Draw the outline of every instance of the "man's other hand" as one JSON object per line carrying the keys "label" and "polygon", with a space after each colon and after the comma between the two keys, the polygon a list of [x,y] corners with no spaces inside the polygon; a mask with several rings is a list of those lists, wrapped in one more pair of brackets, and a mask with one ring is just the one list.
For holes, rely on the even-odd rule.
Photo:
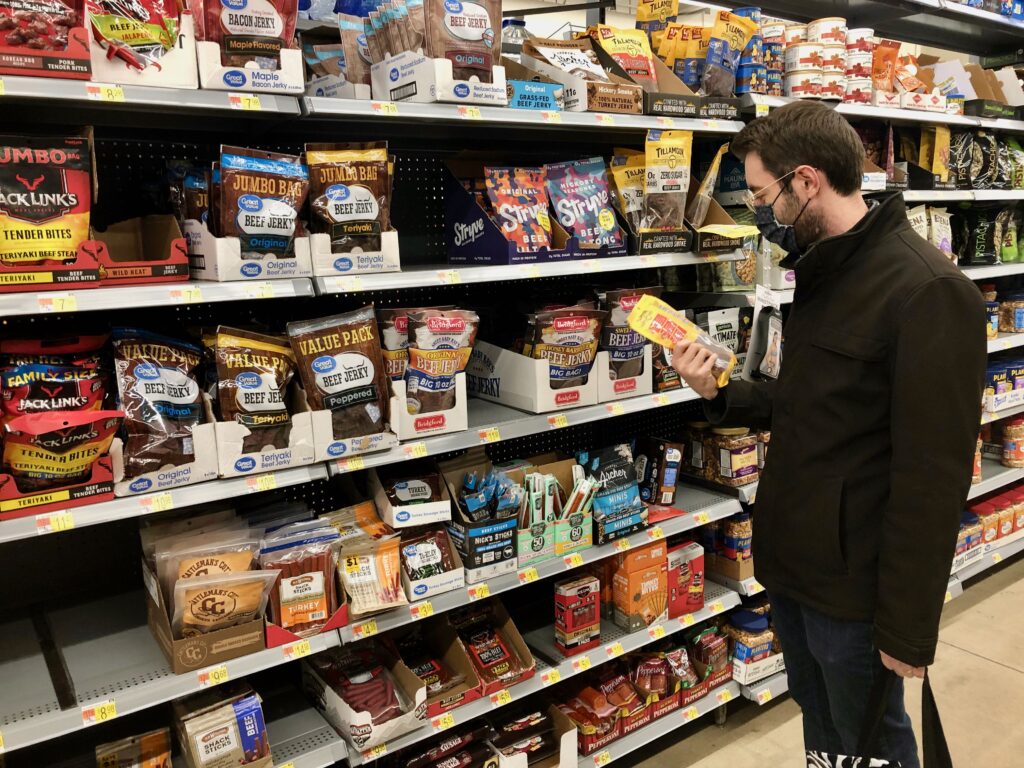
{"label": "man's other hand", "polygon": [[925,674],[925,667],[913,667],[892,657],[884,652],[880,651],[881,660],[884,666],[898,675],[903,678],[924,678]]}
{"label": "man's other hand", "polygon": [[684,340],[676,345],[673,351],[672,366],[683,380],[696,392],[702,397],[709,400],[714,399],[719,391],[716,379],[712,372],[716,357],[713,353],[699,344]]}

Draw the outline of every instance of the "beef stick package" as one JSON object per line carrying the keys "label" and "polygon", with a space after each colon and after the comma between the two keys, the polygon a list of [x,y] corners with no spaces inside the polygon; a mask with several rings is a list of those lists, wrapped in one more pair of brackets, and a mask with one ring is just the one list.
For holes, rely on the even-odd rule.
{"label": "beef stick package", "polygon": [[363,144],[307,144],[305,150],[310,176],[310,192],[311,228],[314,233],[326,233],[331,237],[331,253],[372,252],[381,250],[381,233],[390,229],[391,170],[386,141]]}

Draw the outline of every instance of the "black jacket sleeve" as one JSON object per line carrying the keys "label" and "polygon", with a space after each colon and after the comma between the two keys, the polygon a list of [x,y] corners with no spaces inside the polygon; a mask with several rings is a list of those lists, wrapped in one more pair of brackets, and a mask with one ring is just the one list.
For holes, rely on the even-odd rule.
{"label": "black jacket sleeve", "polygon": [[913,667],[933,664],[940,618],[958,533],[960,517],[969,491],[979,426],[987,352],[984,305],[978,289],[964,278],[943,275],[923,285],[908,297],[900,310],[892,366],[891,422],[892,426],[891,493],[882,521],[874,634],[878,649]]}
{"label": "black jacket sleeve", "polygon": [[771,425],[772,408],[776,382],[762,382],[754,383],[738,380],[730,382],[726,387],[719,390],[718,394],[713,400],[705,401],[704,408],[707,420],[715,426],[745,426],[757,429],[769,429]]}

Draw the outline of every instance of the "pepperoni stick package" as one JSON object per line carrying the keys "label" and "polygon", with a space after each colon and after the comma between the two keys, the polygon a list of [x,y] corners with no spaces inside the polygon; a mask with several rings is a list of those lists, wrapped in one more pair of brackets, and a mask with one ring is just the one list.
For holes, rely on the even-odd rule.
{"label": "pepperoni stick package", "polygon": [[531,252],[551,246],[551,227],[548,211],[549,200],[545,189],[543,168],[485,168],[486,190],[505,238],[516,244],[520,251]]}
{"label": "pepperoni stick package", "polygon": [[567,232],[577,237],[582,246],[597,246],[606,245],[617,247],[623,245],[623,236],[612,208],[604,161],[599,157],[584,160],[550,164],[544,167],[547,191],[559,221]]}
{"label": "pepperoni stick package", "polygon": [[321,630],[338,606],[335,575],[337,565],[340,536],[333,527],[326,525],[310,530],[302,523],[286,526],[263,540],[260,551],[260,568],[280,571],[271,596],[270,615],[271,621],[301,637],[312,636]]}
{"label": "pepperoni stick package", "polygon": [[279,69],[282,48],[293,48],[297,15],[297,0],[197,0],[193,5],[193,12],[196,22],[198,40],[220,43],[222,65],[243,67],[249,62],[256,62],[259,69]]}
{"label": "pepperoni stick package", "polygon": [[497,626],[497,620],[490,606],[486,605],[460,609],[449,614],[449,621],[463,642],[476,669],[485,684],[500,682],[515,683],[529,667],[518,654],[513,646]]}

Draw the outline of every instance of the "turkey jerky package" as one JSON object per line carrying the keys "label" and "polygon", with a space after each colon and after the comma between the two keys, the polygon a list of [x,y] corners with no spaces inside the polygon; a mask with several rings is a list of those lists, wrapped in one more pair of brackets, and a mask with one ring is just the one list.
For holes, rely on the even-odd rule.
{"label": "turkey jerky package", "polygon": [[603,297],[602,306],[608,310],[608,318],[602,330],[599,349],[609,353],[610,369],[610,377],[614,380],[636,377],[643,373],[644,347],[647,342],[642,336],[628,326],[627,317],[642,295],[647,294],[661,296],[662,287],[654,287],[608,291]]}
{"label": "turkey jerky package", "polygon": [[381,250],[381,232],[390,229],[391,174],[386,141],[363,144],[307,144],[305,148],[310,177],[311,230],[316,233],[326,233],[331,237],[331,253],[372,252]]}
{"label": "turkey jerky package", "polygon": [[[92,197],[91,176],[91,152],[88,138],[82,137],[59,138],[0,136],[0,233],[0,263],[11,266],[58,264],[76,261],[78,246],[88,238]],[[11,36],[12,32],[3,32],[3,0],[0,0],[0,35]]]}
{"label": "turkey jerky package", "polygon": [[448,410],[456,406],[456,375],[464,370],[471,354],[479,323],[478,314],[467,310],[438,310],[430,309],[413,312],[408,316],[409,341],[408,350],[409,355],[408,366],[405,374],[407,405],[409,414],[417,414]]}
{"label": "turkey jerky package", "polygon": [[216,362],[219,415],[221,421],[236,421],[246,427],[250,433],[243,441],[243,453],[259,452],[265,448],[283,449],[288,447],[291,423],[285,400],[288,388],[295,371],[295,358],[287,339],[244,330],[221,326],[217,329],[213,350]]}
{"label": "turkey jerky package", "polygon": [[383,432],[386,426],[389,388],[372,304],[352,312],[313,320],[289,323],[287,329],[301,379],[310,407],[315,410],[331,410],[334,439],[344,439]]}
{"label": "turkey jerky package", "polygon": [[623,243],[623,235],[612,208],[604,160],[598,156],[585,160],[549,164],[544,167],[547,192],[559,221],[569,234],[574,235],[582,245],[592,247],[606,245],[619,248]]}
{"label": "turkey jerky package", "polygon": [[222,145],[220,158],[221,236],[240,238],[242,259],[281,258],[292,254],[292,245],[299,213],[305,202],[309,185],[307,168],[297,156]]}
{"label": "turkey jerky package", "polygon": [[112,335],[115,358],[115,367],[120,403],[125,413],[126,442],[124,448],[125,478],[129,479],[168,466],[178,466],[193,462],[195,454],[192,429],[205,421],[199,371],[203,358],[202,350],[195,345],[132,328],[115,328]]}
{"label": "turkey jerky package", "polygon": [[486,167],[485,172],[485,181],[487,193],[504,236],[523,252],[532,252],[551,246],[551,225],[548,213],[549,202],[545,187],[545,177],[543,168],[514,168]]}
{"label": "turkey jerky package", "polygon": [[[476,80],[482,83],[492,83],[492,66],[500,56],[501,36],[501,0],[423,0],[425,28],[425,53],[428,57],[449,60],[453,65],[453,77],[457,80]],[[495,44],[499,52],[496,57]]]}
{"label": "turkey jerky package", "polygon": [[684,216],[690,179],[690,167],[692,144],[692,133],[688,131],[664,130],[649,130],[645,141],[646,175],[642,230],[676,230],[684,228]]}
{"label": "turkey jerky package", "polygon": [[606,312],[578,306],[539,312],[529,318],[529,329],[524,342],[523,354],[528,357],[547,360],[549,364],[549,381],[552,389],[576,387],[585,385],[595,358]]}
{"label": "turkey jerky package", "polygon": [[428,308],[390,308],[378,310],[377,315],[379,325],[382,350],[385,366],[389,379],[396,381],[404,380],[409,357],[408,350],[409,345],[408,318],[411,313],[427,309],[448,310],[455,309],[451,304]]}
{"label": "turkey jerky package", "polygon": [[193,6],[198,39],[218,43],[221,49],[221,64],[227,66],[243,67],[249,62],[256,62],[259,69],[279,69],[281,49],[295,47],[295,30],[297,15],[297,0],[199,0]]}

